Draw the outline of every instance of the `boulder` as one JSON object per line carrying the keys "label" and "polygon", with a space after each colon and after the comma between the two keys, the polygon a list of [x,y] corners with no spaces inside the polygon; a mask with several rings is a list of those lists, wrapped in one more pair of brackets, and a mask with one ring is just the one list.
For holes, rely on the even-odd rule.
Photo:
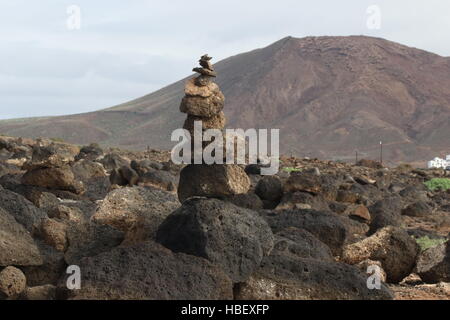
{"label": "boulder", "polygon": [[290,192],[284,194],[279,204],[277,205],[276,210],[280,210],[302,208],[307,208],[316,210],[320,211],[329,210],[329,205],[327,201],[323,197],[321,194],[314,196],[309,193],[303,192]]}
{"label": "boulder", "polygon": [[148,236],[153,238],[159,226],[170,213],[179,208],[180,204],[175,195],[152,187],[138,187],[130,188],[128,187],[115,190],[109,193],[102,203],[98,207],[95,213],[92,217],[92,220],[97,223],[107,225],[115,228],[123,232],[127,232],[138,224],[143,228],[145,228]]}
{"label": "boulder", "polygon": [[159,188],[163,190],[172,191],[176,191],[178,183],[177,178],[170,173],[166,171],[158,170],[152,168],[148,168],[150,169],[145,173],[139,177],[138,184],[142,186],[153,186]]}
{"label": "boulder", "polygon": [[326,261],[334,261],[330,248],[306,230],[293,227],[289,227],[275,234],[274,251],[288,255],[292,255],[301,258],[308,258]]}
{"label": "boulder", "polygon": [[222,110],[221,112],[208,118],[195,116],[193,115],[188,115],[187,118],[184,123],[183,128],[189,131],[192,137],[194,134],[194,125],[196,121],[201,121],[202,123],[202,130],[213,129],[222,129],[224,128],[226,123],[226,119],[224,114]]}
{"label": "boulder", "polygon": [[419,275],[423,281],[427,283],[450,282],[450,242],[448,241],[446,242],[434,247],[428,249],[423,252],[418,256],[416,270]]}
{"label": "boulder", "polygon": [[239,194],[244,194],[248,192],[250,188],[250,181],[248,176],[240,166],[236,165],[221,165],[217,164],[207,165],[197,165],[193,164],[187,166],[181,171],[178,189],[178,197],[181,202],[193,196],[218,197],[224,197]]}
{"label": "boulder", "polygon": [[220,91],[206,98],[195,96],[185,96],[182,101],[180,107],[181,112],[196,116],[208,118],[218,114],[223,110],[225,98]]}
{"label": "boulder", "polygon": [[26,286],[26,278],[22,271],[12,266],[9,266],[0,271],[0,299],[13,299],[17,297],[25,290]]}
{"label": "boulder", "polygon": [[259,180],[258,184],[256,185],[255,192],[262,200],[275,201],[280,201],[283,195],[283,188],[281,180],[276,176],[265,176]]}
{"label": "boulder", "polygon": [[383,284],[381,290],[370,290],[367,286],[367,275],[359,271],[356,267],[336,262],[302,258],[297,258],[289,255],[275,254],[264,259],[259,270],[252,275],[249,280],[235,287],[235,300],[392,300],[393,296],[389,289]]}
{"label": "boulder", "polygon": [[0,187],[0,207],[10,214],[16,221],[24,226],[26,230],[32,233],[38,228],[39,228],[41,219],[46,218],[47,214],[42,210],[33,205],[32,203],[22,196],[18,194]]}
{"label": "boulder", "polygon": [[84,219],[84,214],[79,209],[75,207],[71,207],[64,205],[61,204],[49,211],[48,214],[49,218],[55,218],[63,221],[67,221],[77,223],[81,223]]}
{"label": "boulder", "polygon": [[208,84],[204,86],[200,86],[196,85],[196,78],[191,78],[186,82],[185,87],[185,95],[190,96],[197,96],[205,98],[209,97],[214,94],[218,92],[219,92],[219,88],[217,84],[213,82],[209,82]]}
{"label": "boulder", "polygon": [[346,246],[343,251],[342,257],[342,261],[351,264],[357,264],[368,259],[381,262],[383,268],[387,275],[387,281],[391,283],[397,283],[410,274],[415,266],[416,258],[419,252],[419,248],[415,240],[409,236],[407,232],[402,229],[390,226],[382,229],[373,235],[363,240]]}
{"label": "boulder", "polygon": [[350,218],[360,222],[366,223],[370,223],[371,219],[371,216],[369,211],[367,207],[363,205],[349,205],[346,209],[343,214],[348,216]]}
{"label": "boulder", "polygon": [[128,180],[123,177],[120,170],[118,169],[112,169],[112,170],[109,177],[110,183],[113,187],[114,185],[121,186],[125,186],[128,184]]}
{"label": "boulder", "polygon": [[299,172],[293,172],[290,176],[286,182],[284,186],[284,192],[298,192],[296,191],[306,192],[314,194],[319,194],[322,190],[322,182],[320,176],[315,175],[310,173],[306,174]]}
{"label": "boulder", "polygon": [[281,210],[273,211],[265,210],[259,211],[262,216],[268,223],[275,234],[289,227],[294,227],[308,231],[330,248],[334,255],[338,255],[342,252],[342,248],[347,239],[350,235],[346,222],[343,218],[334,213],[327,211],[304,210],[298,209],[294,209],[290,210]]}
{"label": "boulder", "polygon": [[29,187],[25,192],[24,196],[30,201],[38,208],[40,208],[46,211],[50,210],[54,208],[59,204],[59,200],[58,199],[54,194],[41,190],[38,188]]}
{"label": "boulder", "polygon": [[337,196],[336,200],[339,202],[351,203],[353,204],[357,203],[360,199],[361,197],[359,196],[361,195],[356,192],[349,190],[339,190],[337,194]]}
{"label": "boulder", "polygon": [[56,300],[57,289],[56,286],[49,284],[45,285],[32,287],[28,287],[22,294],[20,298],[22,300],[35,300],[39,301],[48,300]]}
{"label": "boulder", "polygon": [[234,204],[239,207],[245,208],[253,210],[258,210],[263,209],[263,203],[261,199],[254,193],[252,192],[247,192],[249,193],[233,195],[225,198],[225,200],[230,202]]}
{"label": "boulder", "polygon": [[108,171],[110,171],[114,169],[118,169],[123,166],[125,166],[129,164],[129,162],[118,154],[116,153],[109,153],[104,156],[104,157],[96,161],[102,164],[104,168]]}
{"label": "boulder", "polygon": [[79,261],[84,257],[89,257],[97,255],[103,252],[107,252],[121,244],[124,239],[124,233],[113,228],[107,225],[101,225],[97,223],[83,222],[85,223],[72,223],[68,226],[67,231],[68,249],[65,251],[64,258],[68,265],[78,265]]}
{"label": "boulder", "polygon": [[106,172],[102,164],[98,162],[93,161],[84,159],[76,162],[72,167],[72,170],[76,178],[76,179],[80,180],[87,183],[90,179],[95,178],[106,177]]}
{"label": "boulder", "polygon": [[146,159],[139,161],[133,160],[130,165],[132,169],[134,169],[138,174],[140,176],[144,175],[147,172],[153,169],[156,170],[163,170],[164,165],[160,163],[155,161],[152,161],[148,159]]}
{"label": "boulder", "polygon": [[[79,265],[82,271],[82,285],[81,290],[66,291],[69,299],[90,300],[195,300],[199,299],[212,300],[224,300],[233,298],[232,284],[228,277],[217,267],[204,259],[180,253],[176,254],[157,244],[150,242],[146,242],[130,247],[119,247],[105,253],[81,260]],[[65,275],[60,283],[60,289],[64,290],[67,277]]]}
{"label": "boulder", "polygon": [[[367,259],[355,265],[360,271],[367,274],[370,269],[368,268],[373,268],[374,266],[378,267],[379,274],[380,278],[381,281],[385,283],[387,280],[387,275],[385,271],[383,269],[381,262]],[[372,273],[373,275],[373,270]]]}
{"label": "boulder", "polygon": [[20,224],[7,212],[0,208],[0,266],[8,266],[13,265],[17,266],[40,265],[43,263],[41,255],[36,245],[29,232]]}
{"label": "boulder", "polygon": [[40,233],[44,242],[53,247],[58,251],[64,252],[67,247],[68,243],[67,244],[66,230],[67,226],[64,224],[54,219],[47,218],[42,220],[41,228]]}
{"label": "boulder", "polygon": [[433,211],[433,210],[426,202],[422,201],[418,201],[411,204],[402,210],[402,214],[407,216],[416,217],[426,217],[430,215]]}
{"label": "boulder", "polygon": [[36,266],[22,266],[21,269],[26,276],[27,280],[27,285],[32,287],[36,286],[40,286],[48,284],[56,284],[62,273],[64,273],[67,266],[64,259],[64,253],[58,251],[51,246],[47,245],[39,240],[35,240],[36,244],[38,248],[43,261],[42,265]]}
{"label": "boulder", "polygon": [[93,143],[87,146],[83,146],[78,154],[75,159],[77,161],[83,159],[93,161],[99,159],[104,153],[103,149],[97,144]]}
{"label": "boulder", "polygon": [[119,170],[121,177],[123,177],[126,182],[127,185],[129,186],[133,186],[137,184],[139,179],[139,174],[138,176],[137,172],[127,165],[128,166],[122,166]]}
{"label": "boulder", "polygon": [[25,173],[22,178],[22,183],[26,185],[37,186],[50,189],[70,191],[76,194],[81,194],[85,191],[83,183],[80,181],[75,180],[75,177],[70,167],[65,165],[64,167],[44,168],[39,168],[31,170]]}
{"label": "boulder", "polygon": [[372,234],[378,230],[387,226],[393,226],[397,227],[401,225],[401,212],[403,205],[401,199],[398,197],[392,197],[377,201],[374,205],[372,205],[368,208],[371,216],[372,220],[369,233]]}
{"label": "boulder", "polygon": [[269,254],[273,246],[273,235],[267,223],[254,211],[238,207],[230,203],[215,199],[193,198],[183,203],[182,207],[171,214],[162,224],[158,230],[156,240],[160,243],[175,252],[181,252],[205,258],[222,268],[234,283],[246,280],[258,266],[264,256]]}
{"label": "boulder", "polygon": [[32,160],[24,164],[23,169],[28,171],[37,169],[42,168],[46,168],[63,167],[74,161],[75,155],[77,155],[79,151],[78,147],[68,144],[52,143],[46,146],[37,145],[33,146]]}

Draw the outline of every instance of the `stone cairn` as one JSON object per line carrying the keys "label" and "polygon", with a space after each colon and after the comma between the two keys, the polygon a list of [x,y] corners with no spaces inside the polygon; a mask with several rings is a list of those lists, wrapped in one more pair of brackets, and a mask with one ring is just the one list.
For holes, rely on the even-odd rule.
{"label": "stone cairn", "polygon": [[[182,100],[180,107],[180,111],[187,114],[187,119],[185,120],[183,128],[189,131],[193,139],[195,121],[202,121],[202,130],[213,129],[223,130],[226,123],[226,119],[223,111],[225,99],[219,87],[213,80],[217,75],[211,63],[212,58],[205,54],[199,60],[200,66],[192,70],[200,75],[188,80],[185,86],[185,96]],[[180,180],[178,190],[178,196],[181,202],[193,196],[213,197],[218,198],[226,198],[234,195],[247,193],[250,187],[250,182],[249,178],[241,166],[233,164],[205,164],[202,160],[202,164],[189,164],[180,172]],[[208,145],[208,142],[202,144],[202,149]],[[224,149],[224,159],[227,153]],[[193,151],[193,142],[191,145]]]}

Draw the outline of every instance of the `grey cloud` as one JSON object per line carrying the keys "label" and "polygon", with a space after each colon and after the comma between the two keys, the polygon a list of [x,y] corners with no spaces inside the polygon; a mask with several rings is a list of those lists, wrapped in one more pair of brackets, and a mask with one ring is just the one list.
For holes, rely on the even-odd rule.
{"label": "grey cloud", "polygon": [[[297,37],[307,36],[364,34],[388,39],[434,52],[446,56],[450,56],[450,45],[448,41],[450,26],[448,15],[450,5],[449,1],[431,0],[427,1],[351,0],[347,1],[317,0],[313,2],[304,0],[227,0],[211,0],[207,2],[196,0],[135,0],[131,1],[115,0],[47,0],[39,1],[17,0],[3,0],[0,5],[0,18],[2,22],[0,33],[0,118],[83,112],[111,106],[144,95],[189,75],[198,55],[207,52],[219,59],[267,45],[289,35]],[[82,13],[82,28],[78,31],[68,31],[65,24],[67,18],[66,7],[73,4],[79,5]],[[379,5],[382,10],[382,30],[368,30],[366,26],[366,8],[373,4]]]}

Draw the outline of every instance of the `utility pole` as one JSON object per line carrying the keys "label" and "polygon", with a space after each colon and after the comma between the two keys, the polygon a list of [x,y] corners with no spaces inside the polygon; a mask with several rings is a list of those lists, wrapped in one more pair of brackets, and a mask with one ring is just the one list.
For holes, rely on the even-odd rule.
{"label": "utility pole", "polygon": [[355,164],[359,163],[358,162],[358,152],[356,149],[355,154]]}
{"label": "utility pole", "polygon": [[383,164],[383,144],[381,140],[380,143],[380,163]]}

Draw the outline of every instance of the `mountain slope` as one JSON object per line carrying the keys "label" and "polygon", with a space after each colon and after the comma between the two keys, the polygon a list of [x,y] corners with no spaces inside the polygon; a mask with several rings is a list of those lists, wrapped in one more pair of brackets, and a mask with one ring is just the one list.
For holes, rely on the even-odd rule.
{"label": "mountain slope", "polygon": [[[217,81],[226,97],[225,111],[230,128],[279,128],[282,152],[316,157],[348,160],[353,159],[356,149],[363,157],[378,158],[379,140],[384,141],[384,158],[392,162],[409,161],[423,161],[443,153],[450,153],[450,59],[382,39],[360,36],[346,37],[331,37],[285,38],[265,48],[234,56],[219,62],[215,65],[218,75]],[[130,148],[143,148],[148,145],[154,148],[170,148],[174,144],[169,140],[172,130],[182,126],[185,117],[178,109],[183,93],[184,79],[161,90],[122,105],[101,111],[72,116],[8,121],[0,121],[0,132],[13,135],[34,137],[38,136],[59,137],[74,143],[88,143],[93,141]]]}

